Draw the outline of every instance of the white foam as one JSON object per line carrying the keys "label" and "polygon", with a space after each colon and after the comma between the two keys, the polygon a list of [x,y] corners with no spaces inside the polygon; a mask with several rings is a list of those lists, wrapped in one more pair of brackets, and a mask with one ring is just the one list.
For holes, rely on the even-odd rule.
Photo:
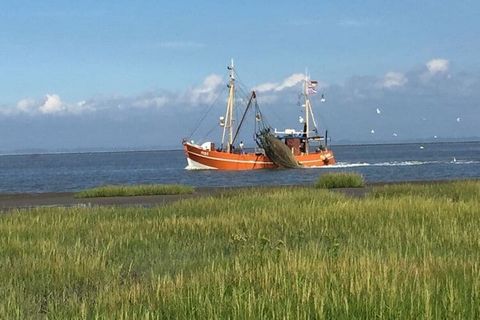
{"label": "white foam", "polygon": [[461,160],[455,159],[455,161],[450,161],[451,164],[459,165],[472,164],[480,164],[480,161],[470,160]]}
{"label": "white foam", "polygon": [[334,165],[324,166],[318,167],[321,168],[343,168],[358,167],[371,166],[371,164],[369,163],[354,163],[342,162],[338,162]]}
{"label": "white foam", "polygon": [[431,164],[438,163],[442,163],[439,161],[417,161],[413,160],[411,161],[396,161],[390,162],[368,163],[364,162],[354,163],[342,162],[338,162],[334,165],[315,167],[318,168],[327,168],[325,169],[334,168],[350,168],[357,167],[376,166],[380,167],[397,166],[413,166]]}
{"label": "white foam", "polygon": [[428,164],[435,163],[434,161],[398,161],[400,162],[395,161],[393,162],[385,162],[372,164],[375,166],[411,166]]}
{"label": "white foam", "polygon": [[450,164],[461,165],[476,164],[480,164],[480,161],[476,160],[460,160],[456,159],[456,161],[418,161],[414,160],[406,161],[396,161],[388,162],[370,163],[362,162],[356,163],[342,162],[338,162],[334,165],[323,166],[317,167],[311,167],[314,168],[322,168],[326,169],[345,168],[364,167],[371,166],[383,167],[398,166],[415,166],[433,164]]}

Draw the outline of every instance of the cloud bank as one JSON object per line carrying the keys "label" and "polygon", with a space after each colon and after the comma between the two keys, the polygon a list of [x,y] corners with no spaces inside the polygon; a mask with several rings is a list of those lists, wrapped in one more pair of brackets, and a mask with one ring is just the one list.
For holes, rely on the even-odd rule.
{"label": "cloud bank", "polygon": [[[158,146],[174,146],[185,137],[209,108],[214,107],[205,119],[204,138],[217,139],[220,132],[217,127],[218,117],[224,113],[226,79],[216,74],[210,74],[197,84],[177,92],[159,89],[130,96],[101,96],[86,98],[80,101],[65,101],[59,93],[49,93],[42,97],[26,97],[11,105],[0,105],[0,150],[37,147],[54,148],[67,146],[98,147],[109,147],[119,145]],[[334,141],[376,141],[439,137],[459,137],[480,136],[476,125],[480,117],[480,74],[452,69],[450,61],[444,58],[433,58],[409,70],[391,70],[382,75],[361,75],[353,76],[340,84],[329,83],[325,80],[312,75],[319,83],[318,94],[311,97],[321,130],[328,129]],[[298,126],[297,120],[303,111],[298,98],[304,76],[300,73],[294,73],[284,78],[251,86],[257,91],[259,104],[273,127]],[[327,101],[320,101],[320,93],[324,93]]]}
{"label": "cloud bank", "polygon": [[64,102],[58,94],[46,94],[43,98],[37,99],[28,97],[20,100],[13,106],[0,107],[0,116],[11,116],[28,115],[32,116],[51,115],[65,116],[99,112],[109,110],[113,110],[150,109],[159,109],[172,107],[173,105],[191,106],[210,104],[218,97],[220,88],[225,84],[221,76],[213,74],[206,77],[200,85],[188,88],[183,92],[169,92],[162,90],[154,92],[147,92],[134,96],[118,96],[96,97],[76,102]]}

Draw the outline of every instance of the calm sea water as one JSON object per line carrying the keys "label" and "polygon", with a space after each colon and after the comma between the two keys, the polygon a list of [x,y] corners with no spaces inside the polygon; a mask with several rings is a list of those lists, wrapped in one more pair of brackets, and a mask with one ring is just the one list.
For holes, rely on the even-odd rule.
{"label": "calm sea water", "polygon": [[480,178],[480,142],[458,143],[336,146],[333,146],[338,164],[332,167],[288,170],[262,170],[242,172],[230,172],[209,170],[205,171],[193,171],[185,170],[186,162],[183,151],[162,151],[56,154],[6,155],[0,156],[0,193],[77,191],[86,188],[106,184],[173,183],[181,183],[196,186],[233,186],[266,185],[307,184],[316,180],[322,173],[340,171],[354,171],[363,174],[368,182],[384,182],[414,180],[434,180],[468,178]]}

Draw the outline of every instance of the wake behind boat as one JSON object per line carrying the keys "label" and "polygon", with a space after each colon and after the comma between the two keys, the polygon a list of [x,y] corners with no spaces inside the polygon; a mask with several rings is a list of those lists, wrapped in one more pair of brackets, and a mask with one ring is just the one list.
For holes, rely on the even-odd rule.
{"label": "wake behind boat", "polygon": [[[309,80],[307,75],[303,82],[304,118],[300,116],[300,121],[303,125],[302,130],[288,129],[281,131],[273,130],[267,123],[257,103],[255,90],[251,93],[244,112],[237,126],[234,116],[236,89],[233,60],[228,68],[229,72],[228,96],[225,116],[220,118],[220,125],[223,129],[221,144],[217,147],[213,142],[208,141],[199,145],[191,141],[184,140],[183,145],[188,164],[187,169],[249,170],[275,168],[317,167],[336,164],[333,152],[328,147],[327,132],[324,137],[319,135],[317,125],[313,115],[312,107],[309,96],[316,93],[317,82]],[[254,121],[255,141],[257,148],[251,152],[245,152],[243,141],[237,144],[240,131],[248,113],[253,108],[255,117]]]}

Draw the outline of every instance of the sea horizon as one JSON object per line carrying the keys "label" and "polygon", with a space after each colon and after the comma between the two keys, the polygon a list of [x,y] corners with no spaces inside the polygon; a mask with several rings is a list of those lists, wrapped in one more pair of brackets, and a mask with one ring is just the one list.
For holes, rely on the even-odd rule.
{"label": "sea horizon", "polygon": [[[53,149],[45,149],[41,148],[37,149],[1,150],[0,151],[0,156],[30,155],[67,154],[100,153],[144,152],[171,151],[179,151],[183,150],[180,143],[179,145],[161,146],[150,146],[128,147],[116,147],[112,148],[102,147],[92,147],[67,149],[63,148]],[[329,145],[333,147],[338,146],[359,146],[382,145],[400,145],[417,144],[421,143],[425,144],[448,143],[475,143],[480,142],[480,137],[468,137],[466,138],[452,138],[422,139],[414,139],[394,141],[390,140],[368,141],[353,141],[343,140],[331,142]]]}

